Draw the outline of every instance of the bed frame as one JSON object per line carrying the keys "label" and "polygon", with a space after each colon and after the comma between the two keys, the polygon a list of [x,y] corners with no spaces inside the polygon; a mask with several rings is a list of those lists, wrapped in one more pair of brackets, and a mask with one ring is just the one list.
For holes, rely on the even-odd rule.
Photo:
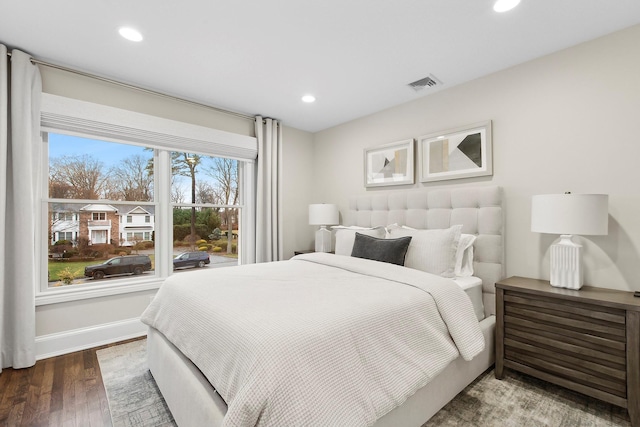
{"label": "bed frame", "polygon": [[[494,363],[495,298],[495,282],[504,277],[504,228],[501,187],[493,186],[478,186],[451,189],[427,191],[423,189],[370,194],[349,199],[349,209],[343,213],[343,224],[368,227],[395,224],[421,229],[441,229],[462,223],[462,232],[478,236],[474,244],[474,274],[482,279],[485,319],[480,324],[486,343],[484,351],[469,362],[459,357],[448,365],[441,373],[402,404],[378,420],[373,427],[419,427],[483,372]],[[148,334],[148,361],[149,367],[175,419],[179,426],[220,426],[226,412],[226,404],[196,367],[157,330],[150,328]]]}

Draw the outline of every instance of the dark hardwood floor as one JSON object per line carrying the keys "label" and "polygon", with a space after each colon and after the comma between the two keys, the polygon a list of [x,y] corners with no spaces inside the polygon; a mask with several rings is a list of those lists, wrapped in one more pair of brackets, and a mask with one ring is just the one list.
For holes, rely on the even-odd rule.
{"label": "dark hardwood floor", "polygon": [[4,369],[0,375],[0,426],[44,426],[94,427],[112,426],[107,399],[96,355],[97,350],[137,340],[133,339],[38,361],[33,367],[25,369]]}

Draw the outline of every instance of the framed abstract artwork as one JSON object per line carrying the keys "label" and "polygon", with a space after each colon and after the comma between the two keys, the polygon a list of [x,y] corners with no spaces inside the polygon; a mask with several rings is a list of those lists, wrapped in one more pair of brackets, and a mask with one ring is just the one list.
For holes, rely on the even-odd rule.
{"label": "framed abstract artwork", "polygon": [[426,182],[473,177],[493,175],[492,162],[492,146],[491,121],[487,121],[440,132],[425,135],[418,138],[419,178],[421,182]]}
{"label": "framed abstract artwork", "polygon": [[364,173],[365,187],[373,187],[382,186],[414,184],[414,139],[410,139],[365,149],[364,152]]}

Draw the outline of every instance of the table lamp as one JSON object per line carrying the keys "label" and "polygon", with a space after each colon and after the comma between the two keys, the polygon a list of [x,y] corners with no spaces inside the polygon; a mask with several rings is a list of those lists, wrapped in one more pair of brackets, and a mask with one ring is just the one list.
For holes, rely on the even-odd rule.
{"label": "table lamp", "polygon": [[550,282],[552,286],[579,290],[583,284],[582,246],[572,241],[572,235],[606,235],[608,231],[608,196],[600,194],[575,194],[567,193],[563,194],[536,195],[532,197],[531,231],[540,233],[561,234],[561,240],[550,247]]}
{"label": "table lamp", "polygon": [[332,244],[331,240],[331,231],[325,226],[330,225],[335,225],[339,223],[339,213],[336,205],[332,204],[311,204],[309,207],[309,225],[318,225],[321,227],[316,231],[315,238],[315,252],[331,252],[331,248]]}

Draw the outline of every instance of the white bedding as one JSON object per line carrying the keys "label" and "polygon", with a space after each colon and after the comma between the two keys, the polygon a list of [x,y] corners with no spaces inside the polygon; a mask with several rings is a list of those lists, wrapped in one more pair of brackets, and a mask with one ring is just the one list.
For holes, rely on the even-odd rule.
{"label": "white bedding", "polygon": [[161,332],[200,369],[229,406],[222,426],[261,426],[314,425],[367,426],[403,402],[460,355],[468,361],[484,349],[484,339],[469,298],[462,289],[451,280],[403,267],[350,257],[316,253],[296,257],[289,261],[177,274],[166,280],[153,302],[142,316],[142,321]]}
{"label": "white bedding", "polygon": [[485,317],[483,299],[482,290],[483,292],[482,281],[480,278],[473,276],[467,276],[465,277],[457,277],[453,279],[465,292],[469,297],[472,303],[478,321],[482,321]]}

